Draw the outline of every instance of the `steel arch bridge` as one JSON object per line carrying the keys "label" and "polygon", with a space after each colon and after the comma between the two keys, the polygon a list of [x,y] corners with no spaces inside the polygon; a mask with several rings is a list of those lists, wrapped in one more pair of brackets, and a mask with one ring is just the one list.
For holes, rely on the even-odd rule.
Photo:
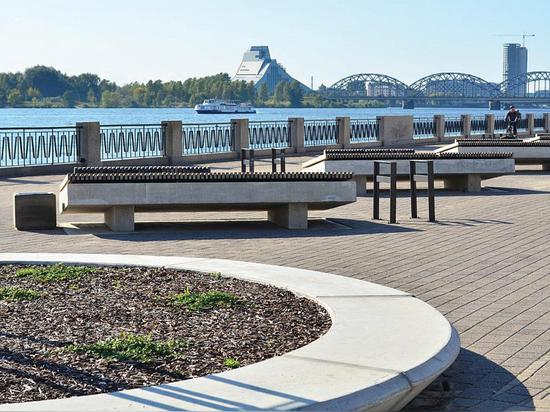
{"label": "steel arch bridge", "polygon": [[466,98],[497,98],[500,94],[498,86],[476,76],[464,73],[439,73],[430,75],[422,78],[410,85],[410,89],[414,93],[409,96],[414,96],[453,98],[451,97]]}
{"label": "steel arch bridge", "polygon": [[499,87],[502,97],[520,97],[527,98],[531,97],[536,98],[546,98],[550,97],[550,71],[538,71],[534,72],[531,72],[512,78],[500,83]]}
{"label": "steel arch bridge", "polygon": [[391,76],[375,73],[363,73],[351,75],[340,80],[321,92],[323,96],[330,99],[353,100],[383,100],[424,101],[430,100],[451,101],[497,101],[501,99],[510,102],[550,103],[550,71],[536,71],[519,76],[498,84],[489,82],[477,76],[465,73],[453,72],[436,73],[422,78],[409,85]]}
{"label": "steel arch bridge", "polygon": [[391,98],[406,97],[408,94],[408,86],[399,80],[388,75],[372,73],[361,73],[352,75],[342,79],[328,88],[329,91],[334,91],[335,96],[343,92],[343,94],[361,96],[365,94],[377,97]]}

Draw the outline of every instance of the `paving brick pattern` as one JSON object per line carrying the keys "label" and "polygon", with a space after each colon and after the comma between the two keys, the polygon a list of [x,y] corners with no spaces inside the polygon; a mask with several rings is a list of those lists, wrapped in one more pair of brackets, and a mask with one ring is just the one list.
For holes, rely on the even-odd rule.
{"label": "paving brick pattern", "polygon": [[[550,174],[534,169],[487,181],[481,194],[467,194],[437,191],[437,223],[410,219],[406,193],[402,190],[398,202],[398,226],[370,219],[372,202],[369,197],[360,197],[357,203],[324,212],[313,212],[309,231],[288,231],[265,222],[265,213],[174,213],[138,215],[137,233],[113,234],[97,224],[102,218],[97,215],[72,215],[60,217],[59,222],[92,222],[51,232],[18,232],[12,229],[12,197],[15,192],[56,191],[62,176],[35,177],[0,180],[0,252],[57,252],[177,255],[232,259],[298,267],[335,273],[375,282],[411,293],[434,306],[450,320],[460,333],[463,348],[455,364],[408,406],[408,410],[550,410]],[[213,170],[231,170],[239,166],[234,162],[212,164]],[[427,217],[426,199],[421,197],[419,215]],[[296,170],[302,158],[289,158],[289,169]],[[386,198],[380,206],[384,217],[389,207]],[[268,170],[269,164],[257,161],[256,168]]]}

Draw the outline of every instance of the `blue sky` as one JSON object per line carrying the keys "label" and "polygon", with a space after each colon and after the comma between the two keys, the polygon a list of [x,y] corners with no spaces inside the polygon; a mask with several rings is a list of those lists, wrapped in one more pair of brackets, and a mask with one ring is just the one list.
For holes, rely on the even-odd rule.
{"label": "blue sky", "polygon": [[385,73],[409,83],[425,75],[443,71],[455,71],[471,73],[492,81],[500,81],[502,69],[502,42],[521,42],[521,38],[494,36],[498,34],[533,32],[537,37],[526,39],[529,50],[529,70],[550,70],[549,36],[550,1],[540,0],[461,0],[386,0],[382,1],[360,0],[148,0],[0,0],[1,23],[0,28],[0,71],[19,71],[36,64],[51,65],[69,74],[92,72],[120,83],[152,79],[177,80],[222,72],[234,74],[244,51],[251,45],[268,45],[274,58],[283,64],[291,75],[308,85],[313,74],[316,88],[320,83],[328,85],[350,74],[365,72]]}

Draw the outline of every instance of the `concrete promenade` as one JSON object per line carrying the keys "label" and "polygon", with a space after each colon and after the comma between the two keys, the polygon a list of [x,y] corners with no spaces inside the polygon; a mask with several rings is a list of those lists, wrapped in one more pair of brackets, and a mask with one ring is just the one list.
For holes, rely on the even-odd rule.
{"label": "concrete promenade", "polygon": [[[77,229],[69,227],[51,232],[18,232],[12,229],[12,197],[15,192],[56,191],[63,176],[29,177],[0,180],[0,252],[112,253],[174,255],[232,259],[289,266],[335,273],[371,281],[411,293],[434,306],[452,322],[460,333],[463,349],[453,367],[419,396],[407,409],[412,410],[550,410],[550,173],[540,171],[540,166],[532,166],[514,175],[487,180],[481,194],[469,194],[438,191],[436,200],[438,224],[428,224],[425,196],[419,199],[421,221],[409,219],[408,199],[398,199],[398,226],[370,220],[372,203],[370,197],[360,197],[357,203],[322,212],[311,211],[309,231],[289,231],[267,223],[265,212],[137,214],[136,232],[119,234],[110,232],[97,224],[80,225]],[[102,215],[64,215],[59,222],[102,222]],[[239,166],[236,162],[212,163],[213,170],[232,170]],[[289,170],[298,170],[298,164],[307,158],[287,158]],[[381,205],[382,216],[387,216],[389,207],[386,198]],[[257,170],[270,169],[270,164],[256,161]]]}

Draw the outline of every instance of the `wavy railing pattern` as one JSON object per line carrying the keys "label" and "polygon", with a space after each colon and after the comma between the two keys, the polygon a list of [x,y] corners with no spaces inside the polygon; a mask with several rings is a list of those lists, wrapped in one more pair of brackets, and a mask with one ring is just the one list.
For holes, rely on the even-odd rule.
{"label": "wavy railing pattern", "polygon": [[445,117],[444,134],[446,136],[459,136],[463,135],[463,121],[462,117],[459,116],[455,117]]}
{"label": "wavy railing pattern", "polygon": [[291,141],[290,137],[291,133],[290,123],[286,121],[275,121],[265,122],[249,122],[249,144],[251,149],[285,148],[290,146]]}
{"label": "wavy railing pattern", "polygon": [[379,131],[379,127],[377,119],[373,118],[374,119],[350,119],[350,142],[353,143],[376,141],[378,140]]}
{"label": "wavy railing pattern", "polygon": [[19,167],[34,166],[78,163],[80,159],[80,127],[71,127],[17,128],[0,128],[0,167]]}
{"label": "wavy railing pattern", "polygon": [[118,160],[138,158],[159,157],[165,155],[166,139],[165,126],[157,124],[142,125],[101,125],[100,130],[101,160]]}
{"label": "wavy railing pattern", "polygon": [[534,119],[534,131],[544,131],[545,129],[545,124],[544,120],[545,120],[543,116],[535,116]]}
{"label": "wavy railing pattern", "polygon": [[507,131],[507,124],[504,119],[502,119],[498,118],[500,119],[495,119],[494,128],[494,133],[497,134],[505,134]]}
{"label": "wavy railing pattern", "polygon": [[421,139],[424,138],[430,138],[435,136],[436,131],[435,122],[433,117],[419,117],[413,119],[413,129],[414,133],[413,138]]}
{"label": "wavy railing pattern", "polygon": [[338,124],[336,120],[308,120],[304,122],[304,146],[319,146],[336,144],[338,137]]}
{"label": "wavy railing pattern", "polygon": [[195,124],[191,125],[187,124],[182,125],[182,154],[187,155],[211,153],[221,153],[234,151],[235,143],[235,133],[234,126],[230,123],[221,123],[217,124]]}
{"label": "wavy railing pattern", "polygon": [[472,135],[485,134],[487,129],[487,120],[485,116],[473,116],[472,115],[471,120],[470,132]]}

